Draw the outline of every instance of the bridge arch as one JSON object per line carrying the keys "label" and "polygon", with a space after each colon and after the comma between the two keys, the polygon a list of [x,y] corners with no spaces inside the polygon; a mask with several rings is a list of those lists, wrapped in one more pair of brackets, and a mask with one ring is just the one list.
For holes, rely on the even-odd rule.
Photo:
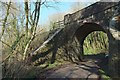
{"label": "bridge arch", "polygon": [[[80,47],[80,57],[82,55],[83,56],[84,54],[84,50],[83,45],[84,41],[89,34],[95,31],[101,31],[107,34],[108,40],[108,45],[109,43],[109,38],[110,40],[109,32],[106,28],[102,28],[104,27],[96,23],[84,23],[84,24],[78,27],[74,34],[74,38],[75,37],[78,39]],[[82,57],[81,57],[79,58],[84,58]]]}

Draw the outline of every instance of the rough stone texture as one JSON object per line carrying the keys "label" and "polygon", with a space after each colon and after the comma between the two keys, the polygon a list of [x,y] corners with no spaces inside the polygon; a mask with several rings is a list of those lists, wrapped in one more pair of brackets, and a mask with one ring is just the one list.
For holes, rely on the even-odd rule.
{"label": "rough stone texture", "polygon": [[[120,5],[117,7],[117,9],[114,14],[112,19],[111,19],[109,28],[111,29],[109,29],[111,34],[112,34],[109,45],[110,45],[109,50],[110,50],[109,53],[110,51],[109,62],[109,68],[112,73],[110,74],[113,75],[115,77],[120,77],[120,68],[119,70],[120,66]],[[118,3],[120,4],[120,2]]]}

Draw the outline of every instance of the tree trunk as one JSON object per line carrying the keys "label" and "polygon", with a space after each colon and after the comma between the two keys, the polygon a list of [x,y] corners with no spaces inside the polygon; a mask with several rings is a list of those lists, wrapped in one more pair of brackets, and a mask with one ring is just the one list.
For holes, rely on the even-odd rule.
{"label": "tree trunk", "polygon": [[26,20],[26,27],[25,25],[26,31],[26,35],[28,35],[28,22],[29,18],[28,15],[29,11],[28,4],[28,0],[25,0],[25,4],[24,2],[25,6],[25,10]]}

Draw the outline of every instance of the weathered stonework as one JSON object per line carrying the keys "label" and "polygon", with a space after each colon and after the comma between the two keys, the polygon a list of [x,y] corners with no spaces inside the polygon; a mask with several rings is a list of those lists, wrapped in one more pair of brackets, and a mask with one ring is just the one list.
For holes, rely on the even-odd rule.
{"label": "weathered stonework", "polygon": [[73,38],[75,36],[77,37],[80,43],[80,50],[81,50],[80,54],[83,54],[83,44],[85,39],[87,35],[94,31],[103,31],[108,35],[109,41],[109,68],[111,75],[111,76],[116,77],[120,77],[120,71],[119,67],[120,59],[120,4],[116,2],[117,3],[109,2],[98,2],[94,4],[83,9],[72,14],[69,14],[65,16],[64,21],[66,27],[64,28],[69,32],[67,33],[66,31],[68,37],[66,38],[69,40]]}
{"label": "weathered stonework", "polygon": [[[119,70],[120,66],[120,63],[119,65],[120,61],[120,6],[119,4],[117,8],[117,9],[114,14],[113,17],[110,22],[109,29],[110,33],[112,34],[111,37],[109,45],[110,46],[109,49],[110,56],[109,57],[109,69],[112,73],[110,74],[113,75],[115,77],[120,77],[120,68]],[[118,3],[120,4],[120,2]]]}

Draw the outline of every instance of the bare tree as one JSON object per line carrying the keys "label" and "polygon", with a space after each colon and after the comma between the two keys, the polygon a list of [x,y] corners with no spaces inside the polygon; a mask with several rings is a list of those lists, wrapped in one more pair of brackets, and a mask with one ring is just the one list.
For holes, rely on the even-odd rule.
{"label": "bare tree", "polygon": [[[25,49],[23,55],[24,53],[23,60],[25,60],[27,52],[28,49],[31,43],[35,37],[37,25],[38,25],[39,18],[40,14],[41,0],[39,2],[35,2],[35,8],[34,13],[34,17],[31,30],[32,32],[31,31],[32,34],[30,38],[30,39],[26,45]],[[27,1],[27,3],[28,3],[28,2]]]}
{"label": "bare tree", "polygon": [[[5,30],[7,19],[8,17],[11,4],[11,2],[9,2],[7,6],[7,10],[6,15],[4,19],[2,30],[2,34],[1,37],[3,36]],[[1,38],[0,38],[0,39],[1,39]]]}
{"label": "bare tree", "polygon": [[[40,10],[42,5],[43,5],[48,8],[50,7],[54,7],[50,5],[49,5],[47,1],[48,0],[41,1],[43,0],[37,0],[37,3],[36,1],[34,5],[35,7],[35,8],[32,13],[31,15],[30,13],[30,21],[28,18],[28,16],[26,16],[27,20],[28,20],[28,22],[26,22],[27,25],[28,23],[29,22],[30,26],[31,24],[31,35],[29,40],[28,43],[27,43],[25,48],[24,51],[23,56],[24,54],[23,59],[24,61],[26,57],[26,56],[30,54],[29,52],[27,55],[27,51],[31,43],[35,37],[36,33],[36,29],[37,29],[40,16]],[[24,4],[27,5],[25,6],[28,6],[28,2]],[[29,12],[25,9],[27,13]],[[27,8],[29,7],[26,7],[26,9]]]}

